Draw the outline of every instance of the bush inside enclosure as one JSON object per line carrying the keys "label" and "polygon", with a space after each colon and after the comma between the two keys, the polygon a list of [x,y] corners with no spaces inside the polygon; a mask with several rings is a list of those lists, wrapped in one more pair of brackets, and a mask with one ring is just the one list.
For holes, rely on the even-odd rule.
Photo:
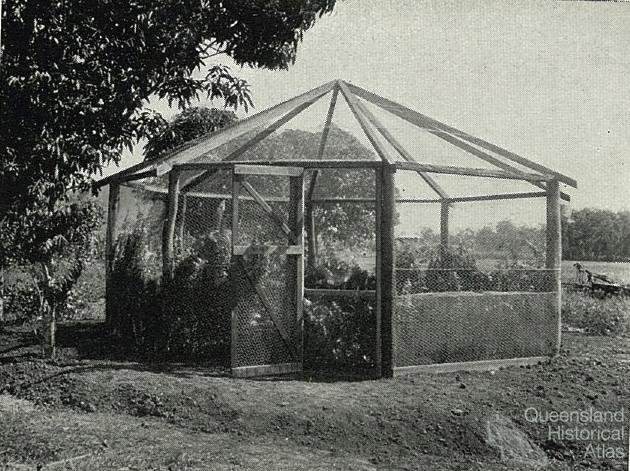
{"label": "bush inside enclosure", "polygon": [[[335,367],[348,368],[370,368],[374,366],[375,322],[375,301],[356,297],[341,297],[331,298],[313,297],[305,301],[305,332],[304,361],[307,368]],[[324,263],[306,272],[305,287],[325,289],[375,290],[376,286],[375,276],[357,266],[351,266],[344,262],[333,258],[328,258]]]}
{"label": "bush inside enclosure", "polygon": [[198,255],[182,255],[174,271],[173,279],[165,283],[159,283],[161,268],[158,256],[150,252],[146,243],[146,234],[140,230],[123,237],[119,241],[112,274],[112,290],[116,295],[112,300],[112,326],[122,340],[125,347],[141,354],[159,356],[165,359],[207,360],[211,358],[227,361],[229,350],[231,304],[233,300],[229,275],[229,267],[222,263],[225,259],[223,241],[209,238],[199,241]]}
{"label": "bush inside enclosure", "polygon": [[564,290],[562,298],[562,320],[565,325],[582,329],[588,334],[594,335],[617,336],[630,336],[630,297],[613,297],[599,298],[587,293]]}

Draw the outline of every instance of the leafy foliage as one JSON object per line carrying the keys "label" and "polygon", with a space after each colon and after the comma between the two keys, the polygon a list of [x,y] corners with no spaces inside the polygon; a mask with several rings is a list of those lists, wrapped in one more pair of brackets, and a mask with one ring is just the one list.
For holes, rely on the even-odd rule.
{"label": "leafy foliage", "polygon": [[182,359],[200,358],[212,354],[224,358],[229,348],[231,302],[235,298],[231,294],[231,285],[228,271],[223,263],[225,248],[214,238],[207,238],[200,242],[201,246],[199,252],[203,256],[187,255],[177,263],[172,280],[159,283],[160,267],[158,258],[149,249],[145,230],[139,229],[122,237],[118,241],[112,275],[112,289],[117,295],[111,299],[112,315],[111,324],[124,348],[148,355]]}
{"label": "leafy foliage", "polygon": [[[49,355],[54,357],[54,333],[56,316],[66,310],[71,290],[81,275],[86,263],[93,257],[92,244],[94,237],[94,230],[100,225],[102,218],[102,211],[99,205],[94,202],[66,205],[51,210],[40,206],[36,211],[30,212],[26,218],[6,224],[4,236],[0,242],[0,251],[3,267],[12,263],[26,267],[31,271],[37,296],[36,311],[47,323],[48,334],[43,338],[49,345],[44,345]],[[21,296],[32,302],[33,297],[31,292],[22,290]]]}
{"label": "leafy foliage", "polygon": [[[401,294],[410,294],[428,292],[467,291],[531,291],[542,292],[554,290],[552,274],[544,270],[540,270],[540,266],[517,261],[509,262],[500,262],[492,269],[483,269],[479,267],[474,253],[462,245],[446,247],[422,241],[403,241],[396,246],[396,293]],[[433,240],[432,236],[426,240]]]}
{"label": "leafy foliage", "polygon": [[[227,54],[240,65],[275,69],[285,68],[295,60],[297,47],[305,30],[311,27],[319,16],[332,10],[336,0],[263,2],[244,0],[226,2],[218,0],[135,0],[127,2],[80,0],[74,2],[33,0],[11,0],[3,2],[0,79],[0,119],[4,128],[0,138],[1,166],[0,221],[9,211],[23,213],[23,209],[43,199],[52,203],[64,198],[69,188],[87,188],[93,176],[108,162],[119,162],[123,146],[131,147],[138,139],[150,136],[165,124],[159,113],[144,108],[150,97],[158,97],[183,108],[204,93],[210,99],[222,100],[227,109],[249,108],[251,100],[248,84],[234,75],[228,67],[210,62],[216,55]],[[206,65],[208,72],[200,78],[194,72]]]}
{"label": "leafy foliage", "polygon": [[474,247],[475,252],[489,258],[503,259],[507,263],[513,263],[523,260],[529,260],[542,264],[545,258],[545,247],[544,242],[546,237],[544,226],[529,226],[523,225],[517,226],[509,220],[498,221],[495,227],[486,226],[476,231],[467,230],[457,234],[456,238],[468,245]]}
{"label": "leafy foliage", "polygon": [[[373,300],[346,297],[332,298],[315,298],[305,301],[305,363],[311,367],[353,367],[368,368],[374,366],[375,318],[375,304]],[[357,266],[351,266],[344,262],[333,258],[326,258],[322,264],[308,270],[305,277],[305,286],[311,288],[365,290],[374,290],[376,286],[375,276]]]}
{"label": "leafy foliage", "polygon": [[630,261],[630,211],[622,211],[616,212],[591,208],[585,208],[573,212],[570,218],[564,218],[562,222],[563,236],[563,258],[571,260]]}
{"label": "leafy foliage", "polygon": [[197,107],[192,107],[186,109],[175,117],[173,121],[164,126],[156,135],[151,138],[145,146],[145,159],[150,161],[154,159],[164,152],[172,149],[186,142],[194,139],[204,134],[215,131],[235,122],[237,118],[234,112],[226,110],[220,110],[215,108]]}

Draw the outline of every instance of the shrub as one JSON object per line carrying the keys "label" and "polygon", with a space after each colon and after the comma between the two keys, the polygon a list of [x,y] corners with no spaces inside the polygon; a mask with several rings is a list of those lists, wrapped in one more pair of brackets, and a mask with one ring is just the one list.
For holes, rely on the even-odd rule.
{"label": "shrub", "polygon": [[574,327],[584,329],[586,333],[593,335],[618,336],[626,336],[630,334],[630,297],[612,297],[600,298],[594,297],[587,293],[564,291],[562,301],[562,319],[564,324]]}
{"label": "shrub", "polygon": [[111,296],[110,302],[111,328],[121,339],[123,346],[133,346],[140,350],[157,349],[158,345],[156,334],[160,318],[159,314],[160,304],[158,299],[159,291],[158,279],[159,267],[159,260],[148,251],[147,242],[147,234],[141,228],[131,233],[118,238],[111,276],[111,291],[116,294]]}
{"label": "shrub", "polygon": [[[305,342],[304,353],[306,365],[312,367],[354,367],[365,368],[374,366],[375,320],[375,302],[370,300],[348,297],[314,299],[305,301]],[[374,275],[356,265],[352,266],[333,257],[328,257],[323,264],[307,271],[305,278],[305,285],[310,288],[335,289],[372,290],[376,289],[376,280]]]}
{"label": "shrub", "polygon": [[339,299],[320,299],[307,302],[305,306],[305,333],[304,360],[306,365],[310,367],[351,367],[366,368],[374,366],[375,320],[375,305],[373,301],[356,298],[341,298]]}
{"label": "shrub", "polygon": [[160,281],[160,270],[159,257],[148,250],[146,231],[139,229],[119,239],[112,272],[112,289],[111,312],[112,326],[126,348],[140,353],[171,359],[187,359],[211,355],[222,358],[229,349],[231,305],[233,298],[228,268],[225,264],[225,249],[222,237],[211,236],[198,240],[197,249],[200,255],[188,255],[177,262],[172,279],[165,282]]}

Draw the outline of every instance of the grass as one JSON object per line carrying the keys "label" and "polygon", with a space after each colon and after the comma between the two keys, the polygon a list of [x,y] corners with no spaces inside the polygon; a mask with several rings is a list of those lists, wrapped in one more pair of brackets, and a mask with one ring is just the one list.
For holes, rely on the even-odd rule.
{"label": "grass", "polygon": [[564,290],[562,298],[562,320],[565,325],[576,328],[582,329],[587,333],[593,335],[616,336],[630,336],[630,297],[608,296],[604,298],[595,297],[583,292],[575,292]]}

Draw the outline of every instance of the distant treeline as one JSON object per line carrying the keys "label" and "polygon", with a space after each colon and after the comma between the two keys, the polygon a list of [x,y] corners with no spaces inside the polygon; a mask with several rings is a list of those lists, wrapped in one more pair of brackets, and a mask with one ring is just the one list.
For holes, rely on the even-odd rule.
{"label": "distant treeline", "polygon": [[[630,261],[630,211],[615,211],[588,208],[574,211],[569,217],[563,216],[562,224],[563,250],[563,259],[568,260],[595,261]],[[545,257],[545,229],[543,225],[538,226],[516,225],[508,220],[498,222],[495,226],[487,226],[477,230],[465,229],[451,235],[451,244],[467,247],[479,258],[495,258],[513,262],[524,261],[544,263]],[[425,230],[415,238],[424,244],[433,245],[439,244],[439,234],[429,229]]]}
{"label": "distant treeline", "polygon": [[622,211],[616,212],[608,210],[586,208],[572,212],[571,217],[563,219],[563,258],[569,260],[616,261],[630,261],[630,211]]}

